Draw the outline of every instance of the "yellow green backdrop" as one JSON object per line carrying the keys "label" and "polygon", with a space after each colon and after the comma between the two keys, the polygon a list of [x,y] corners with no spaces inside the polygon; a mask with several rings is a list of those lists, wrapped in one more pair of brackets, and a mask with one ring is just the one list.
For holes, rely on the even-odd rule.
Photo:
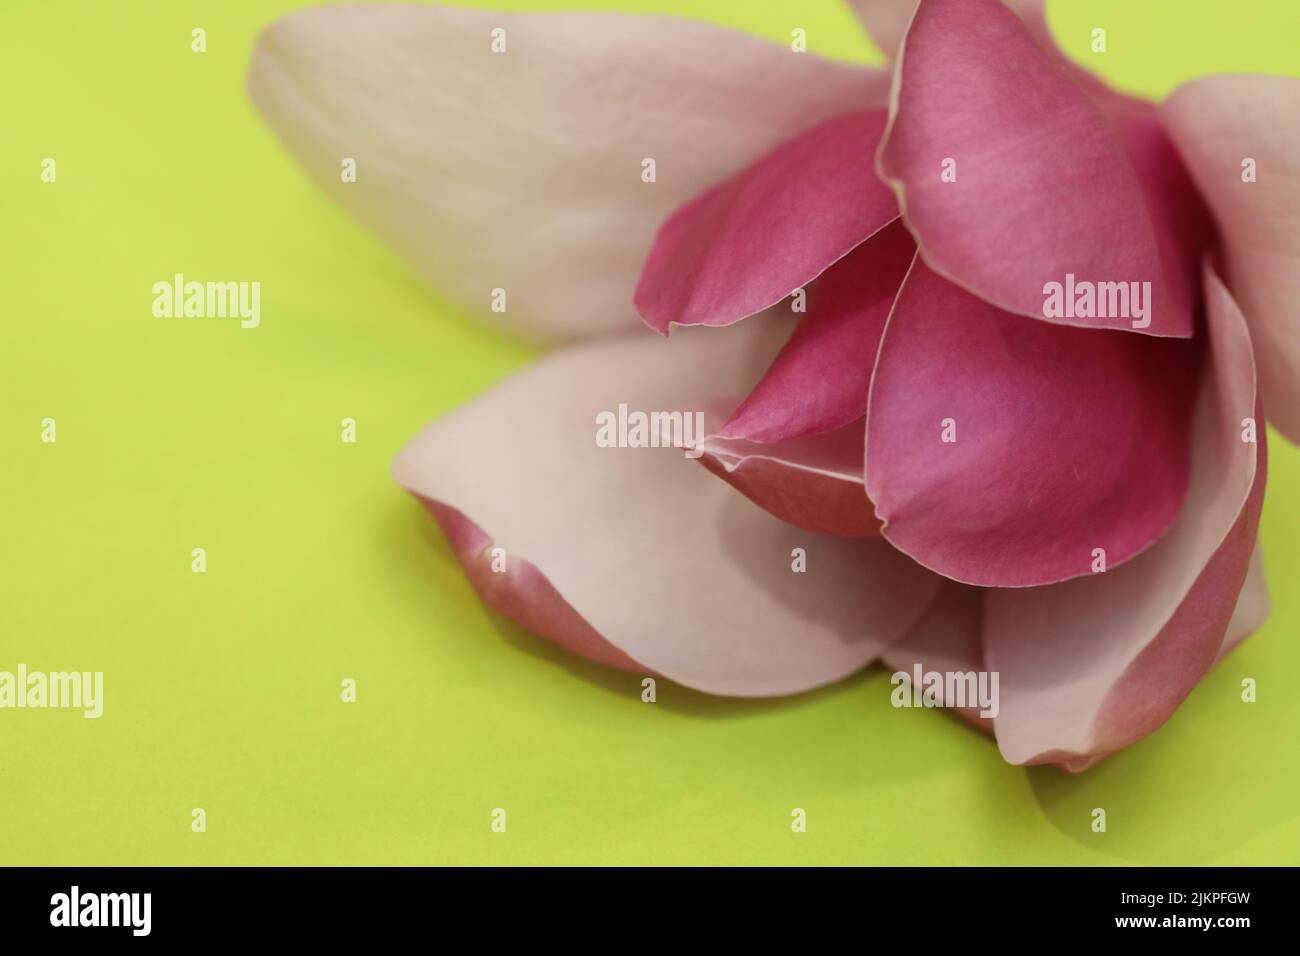
{"label": "yellow green backdrop", "polygon": [[[1275,439],[1263,535],[1275,606],[1271,623],[1207,679],[1162,731],[1082,776],[1006,766],[990,741],[943,714],[893,710],[882,669],[799,698],[762,703],[715,700],[661,682],[657,705],[642,704],[638,678],[576,662],[483,610],[424,512],[388,478],[390,457],[423,423],[529,361],[532,353],[449,306],[308,182],[251,108],[242,83],[256,33],[295,2],[160,0],[112,3],[7,0],[0,8],[0,255],[4,314],[0,322],[0,669],[104,670],[105,715],[96,722],[71,711],[0,711],[0,864],[469,863],[1300,863],[1300,600],[1292,583],[1300,566],[1300,453]],[[1292,1],[1052,0],[1049,20],[1067,51],[1125,89],[1160,96],[1193,75],[1222,70],[1300,73],[1300,7]],[[839,0],[782,3],[732,0],[577,0],[582,6],[684,13],[787,41],[793,25],[806,28],[811,51],[857,60],[879,60]],[[262,328],[248,333],[230,321],[153,321],[149,286],[174,272],[262,281]],[[1108,29],[1108,53],[1089,52],[1092,27]],[[1091,808],[1108,809],[1108,833],[1090,832]],[[508,833],[490,832],[492,808],[508,809]],[[190,573],[192,548],[207,549],[207,574]],[[340,442],[341,418],[357,420],[357,444]],[[40,161],[57,158],[57,184],[41,183]],[[190,30],[206,28],[208,52],[191,53]],[[807,810],[807,833],[791,833],[790,809]],[[1258,702],[1240,701],[1244,676],[1258,680]],[[43,418],[57,419],[58,443],[40,441]],[[357,703],[340,702],[340,681],[357,680]],[[194,807],[207,811],[207,832],[191,831]]]}

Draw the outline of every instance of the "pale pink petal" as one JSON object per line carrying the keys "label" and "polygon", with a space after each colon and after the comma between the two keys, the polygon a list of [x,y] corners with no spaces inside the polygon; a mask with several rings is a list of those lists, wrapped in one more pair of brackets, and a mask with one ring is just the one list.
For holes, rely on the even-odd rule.
{"label": "pale pink petal", "polygon": [[1251,560],[1248,573],[1227,628],[1216,661],[1221,660],[1242,643],[1265,623],[1271,611],[1271,604],[1261,548],[1257,540]]}
{"label": "pale pink petal", "polygon": [[862,477],[864,422],[860,419],[838,429],[765,445],[711,434],[703,444],[700,462],[767,511],[786,522],[805,530],[844,537],[879,537],[880,524],[867,497]]}
{"label": "pale pink petal", "polygon": [[1179,520],[1155,546],[1123,567],[1051,587],[989,592],[984,642],[988,666],[1000,672],[1002,708],[995,726],[1002,754],[1012,763],[1060,762],[1075,770],[1088,765],[1088,758],[1113,752],[1151,733],[1169,717],[1216,659],[1238,602],[1254,548],[1266,471],[1263,424],[1259,422],[1259,444],[1243,441],[1243,420],[1257,415],[1255,370],[1246,323],[1221,282],[1206,268],[1206,283],[1212,356],[1196,406],[1192,482]]}
{"label": "pale pink petal", "polygon": [[[822,121],[882,98],[887,82],[879,72],[838,64],[703,22],[668,17],[599,13],[504,13],[443,6],[321,6],[279,19],[260,37],[248,81],[255,103],[316,181],[395,247],[421,274],[474,312],[540,342],[562,340],[635,326],[631,295],[657,226],[672,209],[779,144]],[[490,312],[494,288],[506,292],[506,312]],[[344,159],[356,160],[356,182],[341,182]],[[656,161],[655,182],[641,181],[646,158]],[[492,31],[504,29],[505,53],[494,53]]]}
{"label": "pale pink petal", "polygon": [[485,603],[526,629],[546,636],[564,649],[598,663],[630,671],[647,670],[597,633],[558,593],[537,567],[525,558],[506,559],[504,568],[494,568],[493,539],[455,508],[421,497],[420,501],[437,521],[467,576]]}
{"label": "pale pink petal", "polygon": [[870,393],[866,454],[867,492],[883,522],[883,536],[922,564],[954,580],[985,586],[1020,587],[1050,583],[1090,573],[1096,548],[1113,568],[1153,543],[1174,521],[1186,492],[1189,471],[1188,422],[1200,360],[1199,343],[1103,330],[1081,330],[1005,313],[944,280],[917,258],[900,292],[883,338]]}
{"label": "pale pink petal", "polygon": [[874,175],[872,155],[886,122],[885,110],[859,111],[833,119],[786,143],[736,176],[677,210],[659,231],[636,288],[635,305],[648,325],[666,334],[673,325],[728,325],[771,306],[814,278],[899,215],[892,192]]}
{"label": "pale pink petal", "polygon": [[[927,263],[936,271],[1001,308],[1061,324],[1143,331],[1151,335],[1190,337],[1194,315],[1179,283],[1165,281],[1158,243],[1134,169],[1120,137],[1088,95],[1031,36],[1019,19],[996,0],[924,0],[916,12],[896,71],[890,123],[876,160],[881,176],[894,185],[906,221]],[[1107,316],[1044,315],[1048,283],[1066,283],[1070,277],[1087,282],[1150,282],[1150,299],[1142,317],[1132,307]],[[956,177],[950,182],[943,174],[949,160]]]}
{"label": "pale pink petal", "polygon": [[755,442],[778,442],[799,436],[839,428],[864,416],[874,360],[890,309],[916,249],[903,224],[895,221],[831,267],[810,289],[806,315],[767,373],[719,432],[723,437],[748,439]]}
{"label": "pale pink petal", "polygon": [[848,0],[873,42],[887,58],[892,59],[898,51],[917,4],[917,0]]}
{"label": "pale pink petal", "polygon": [[[508,562],[528,561],[560,599],[513,615],[547,638],[585,653],[592,633],[639,665],[699,690],[739,696],[783,695],[837,680],[870,662],[918,618],[939,581],[879,540],[844,540],[802,532],[768,515],[675,449],[597,447],[596,415],[625,403],[633,410],[682,410],[708,402],[711,392],[741,394],[770,360],[786,330],[782,323],[763,321],[727,329],[688,331],[667,341],[647,333],[613,337],[557,352],[431,424],[401,452],[393,468],[398,481],[421,498],[455,509],[485,535],[457,553],[480,569],[470,579],[483,588],[482,548],[502,547]],[[498,607],[529,607],[527,585],[507,600],[491,594]],[[805,549],[806,572],[791,570],[797,548]]]}
{"label": "pale pink petal", "polygon": [[[1224,239],[1228,282],[1250,326],[1260,373],[1262,399],[1271,423],[1292,441],[1300,444],[1300,79],[1269,76],[1221,75],[1197,79],[1178,88],[1162,106],[1162,117],[1215,215]],[[1247,159],[1254,163],[1255,182],[1243,181]]]}
{"label": "pale pink petal", "polygon": [[[914,675],[914,668],[919,665],[922,672],[967,673],[985,671],[982,643],[982,621],[985,590],[945,580],[937,598],[902,640],[886,649],[882,655],[883,663],[893,671]],[[980,707],[945,700],[944,704],[969,722],[991,734],[995,715],[981,718]]]}

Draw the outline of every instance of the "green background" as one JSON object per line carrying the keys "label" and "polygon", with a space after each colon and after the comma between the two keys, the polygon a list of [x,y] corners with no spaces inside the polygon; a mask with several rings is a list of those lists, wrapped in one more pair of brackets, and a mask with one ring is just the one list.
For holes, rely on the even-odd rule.
{"label": "green background", "polygon": [[[1082,776],[1006,766],[989,740],[944,714],[893,710],[881,668],[801,698],[759,703],[713,699],[661,682],[657,705],[642,704],[638,678],[574,661],[482,608],[428,517],[388,476],[391,456],[421,425],[529,361],[533,353],[448,306],[370,235],[316,192],[251,108],[243,80],[256,33],[293,2],[5,2],[0,9],[0,244],[4,314],[0,324],[0,669],[104,670],[106,714],[96,722],[75,711],[0,711],[0,864],[425,863],[1300,863],[1299,599],[1291,583],[1300,564],[1300,454],[1275,436],[1263,536],[1275,606],[1270,624],[1201,684],[1165,729]],[[1159,96],[1191,76],[1223,70],[1300,73],[1300,6],[1292,2],[1052,2],[1049,19],[1068,52],[1126,89]],[[792,26],[805,27],[812,51],[856,60],[880,60],[839,0],[793,3],[660,0],[583,5],[693,14],[787,42]],[[231,321],[153,320],[150,285],[174,272],[262,281],[262,328],[250,333]],[[1091,27],[1107,28],[1109,53],[1088,52]],[[208,573],[190,573],[191,548],[207,548]],[[1258,703],[1239,701],[1242,677],[1258,679]],[[358,444],[340,442],[341,418],[358,420]],[[508,809],[508,833],[489,831],[493,807]],[[207,29],[208,53],[190,52],[192,27]],[[40,442],[40,421],[58,419],[58,443]],[[1109,833],[1091,833],[1090,810],[1108,811]],[[57,184],[39,181],[43,157],[57,158]],[[340,703],[342,678],[358,680],[358,702]],[[191,808],[207,810],[207,833],[191,833]],[[807,810],[808,832],[791,833],[790,810]]]}

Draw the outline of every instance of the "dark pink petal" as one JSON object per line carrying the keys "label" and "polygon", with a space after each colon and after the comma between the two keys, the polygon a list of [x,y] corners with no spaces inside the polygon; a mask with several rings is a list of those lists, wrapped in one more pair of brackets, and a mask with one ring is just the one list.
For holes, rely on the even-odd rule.
{"label": "dark pink petal", "polygon": [[[1300,443],[1300,79],[1274,76],[1222,75],[1197,79],[1178,88],[1161,108],[1162,116],[1215,215],[1223,235],[1228,281],[1242,308],[1255,343],[1263,402],[1271,423],[1293,442]],[[1248,160],[1253,165],[1255,182],[1245,181]]]}
{"label": "dark pink petal", "polygon": [[[978,672],[986,670],[982,646],[982,633],[985,590],[945,581],[935,601],[901,641],[887,648],[882,655],[882,660],[891,670],[912,675],[917,664],[923,672]],[[994,717],[980,717],[980,707],[955,706],[956,701],[944,701],[945,705],[972,724],[992,735]]]}
{"label": "dark pink petal", "polygon": [[1108,566],[1115,567],[1151,545],[1173,522],[1186,492],[1189,466],[1188,422],[1200,352],[1193,343],[1116,332],[1075,329],[1004,313],[943,279],[918,258],[901,290],[883,338],[869,401],[866,459],[867,491],[884,523],[883,537],[927,567],[956,580],[976,585],[1018,587],[1050,583],[1090,573],[1095,549],[1104,549]]}
{"label": "dark pink petal", "polygon": [[[266,28],[253,53],[248,84],[255,104],[312,178],[451,298],[510,331],[549,343],[640,327],[630,299],[656,229],[673,209],[790,138],[832,117],[887,99],[888,74],[831,61],[699,20],[608,12],[507,12],[442,5],[324,5],[292,13]],[[489,311],[496,287],[507,292],[505,312]],[[355,183],[340,177],[343,158],[356,160]],[[656,161],[655,182],[641,180],[646,158]],[[500,29],[506,52],[493,53],[494,31]]]}
{"label": "dark pink petal", "polygon": [[771,514],[792,525],[808,531],[844,537],[879,537],[880,525],[864,489],[862,467],[864,426],[861,419],[841,428],[772,444],[760,444],[712,435],[704,442],[701,463]]}
{"label": "dark pink petal", "polygon": [[722,437],[747,439],[756,442],[777,442],[803,435],[836,429],[864,416],[870,379],[880,339],[892,304],[916,250],[907,230],[896,220],[828,269],[809,290],[808,309],[790,340],[759,383],[720,431]]}
{"label": "dark pink petal", "polygon": [[984,641],[988,665],[1001,674],[1001,711],[995,727],[1002,754],[1012,763],[1062,762],[1074,770],[1148,735],[1168,718],[1214,662],[1230,629],[1254,551],[1266,471],[1263,422],[1259,422],[1258,444],[1243,441],[1243,419],[1257,416],[1256,379],[1250,337],[1244,320],[1221,281],[1207,268],[1205,278],[1212,354],[1195,407],[1192,482],[1179,519],[1161,541],[1123,567],[1050,587],[989,592]]}
{"label": "dark pink petal", "polygon": [[886,113],[880,109],[852,113],[827,122],[786,143],[739,174],[677,210],[660,229],[637,286],[634,304],[647,324],[666,335],[672,325],[728,325],[771,306],[811,280],[898,215],[894,196],[874,175],[872,153],[884,127]]}
{"label": "dark pink petal", "polygon": [[[457,555],[486,599],[541,636],[585,655],[628,667],[625,660],[699,690],[738,696],[790,694],[840,679],[876,659],[881,649],[902,637],[928,604],[940,582],[882,541],[837,539],[803,532],[771,517],[674,448],[597,447],[596,416],[624,404],[642,411],[689,410],[721,394],[742,394],[772,358],[787,330],[780,321],[762,321],[723,330],[688,331],[667,340],[645,333],[601,339],[554,353],[431,424],[402,451],[393,465],[398,482],[429,503],[450,532]],[[503,548],[507,573],[491,572],[491,548]],[[806,571],[791,570],[796,548],[804,549]]]}
{"label": "dark pink petal", "polygon": [[[890,125],[878,152],[879,173],[897,190],[901,209],[927,263],[937,272],[1005,310],[1043,319],[1048,282],[1151,282],[1150,308],[1145,316],[1051,317],[1052,322],[1096,328],[1137,329],[1152,335],[1190,337],[1194,319],[1177,286],[1165,282],[1157,240],[1141,189],[1122,140],[1091,99],[1050,54],[1044,51],[1017,17],[996,0],[923,0],[912,22],[896,72]],[[955,162],[956,181],[942,179],[946,160]]]}

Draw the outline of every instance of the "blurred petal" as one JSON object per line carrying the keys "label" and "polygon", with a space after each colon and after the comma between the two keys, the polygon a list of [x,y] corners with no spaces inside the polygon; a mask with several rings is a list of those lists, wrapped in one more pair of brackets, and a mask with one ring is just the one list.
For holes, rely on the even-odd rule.
{"label": "blurred petal", "polygon": [[878,537],[881,528],[863,484],[863,451],[864,421],[860,418],[846,426],[829,432],[799,437],[772,444],[760,444],[738,439],[726,439],[713,434],[704,442],[701,463],[768,512],[786,522],[804,530],[844,537]]}
{"label": "blurred petal", "polygon": [[[455,509],[485,534],[459,556],[490,546],[504,548],[508,562],[527,561],[544,576],[554,594],[536,607],[525,589],[496,605],[527,609],[513,615],[542,636],[583,653],[584,641],[565,631],[588,629],[642,667],[699,690],[739,696],[784,695],[838,680],[873,660],[920,616],[939,581],[881,541],[834,539],[799,531],[763,512],[674,449],[600,448],[595,443],[596,415],[626,402],[631,410],[671,410],[699,406],[714,392],[739,394],[770,360],[784,329],[781,323],[759,321],[724,330],[685,332],[667,341],[649,334],[612,337],[557,352],[426,427],[399,455],[393,469],[399,482],[420,497]],[[795,547],[806,550],[806,572],[791,571]],[[482,588],[482,573],[469,577]]]}
{"label": "blurred petal", "polygon": [[682,207],[661,227],[637,285],[635,303],[645,322],[665,334],[672,325],[728,325],[771,306],[817,276],[899,214],[892,192],[875,177],[872,157],[887,118],[884,110],[860,111],[829,121],[779,147],[743,172]]}
{"label": "blurred petal", "polygon": [[893,59],[903,39],[917,4],[917,0],[848,0],[874,43],[887,58]]}
{"label": "blurred petal", "polygon": [[[808,310],[791,338],[762,379],[721,430],[722,437],[747,439],[756,442],[778,442],[799,436],[835,429],[864,417],[872,369],[887,316],[916,250],[908,231],[896,220],[827,270],[809,292]],[[861,458],[856,469],[861,483]]]}
{"label": "blurred petal", "polygon": [[[942,585],[938,596],[918,622],[901,641],[888,648],[882,655],[884,663],[895,672],[903,671],[910,675],[919,664],[923,672],[958,673],[985,671],[981,637],[985,590],[945,581]],[[954,705],[954,701],[944,701],[945,706],[950,707],[960,716],[989,733],[993,733],[993,717],[980,717],[980,707]]]}
{"label": "blurred petal", "polygon": [[[995,0],[923,0],[908,32],[903,56],[897,67],[890,123],[877,155],[879,173],[896,188],[904,217],[929,267],[1000,308],[1045,320],[1046,283],[1066,283],[1068,275],[1085,282],[1151,282],[1145,318],[1053,316],[1046,321],[1096,328],[1139,329],[1155,336],[1191,337],[1194,315],[1178,284],[1164,281],[1159,246],[1133,166],[1114,128],[1056,60],[1037,45],[1019,19]],[[946,160],[955,163],[955,181],[941,179]]]}
{"label": "blurred petal", "polygon": [[989,592],[984,640],[988,666],[1001,674],[1001,711],[995,726],[1002,754],[1012,763],[1066,762],[1070,769],[1081,769],[1088,757],[1112,752],[1150,734],[1168,718],[1215,661],[1237,606],[1254,548],[1266,473],[1264,430],[1260,423],[1258,445],[1242,441],[1242,420],[1257,413],[1255,371],[1246,323],[1221,282],[1207,269],[1206,282],[1212,355],[1196,405],[1192,482],[1180,518],[1159,543],[1123,567],[1051,587]]}
{"label": "blurred petal", "polygon": [[[1162,116],[1216,218],[1224,239],[1228,283],[1241,306],[1255,343],[1263,403],[1271,423],[1294,443],[1300,443],[1300,79],[1268,76],[1222,75],[1197,79],[1178,88],[1162,106]],[[1243,182],[1244,164],[1249,159],[1255,163],[1256,182]]]}
{"label": "blurred petal", "polygon": [[977,585],[1015,587],[1045,584],[1090,573],[1094,549],[1102,548],[1112,569],[1150,546],[1174,521],[1186,493],[1189,467],[1188,425],[1201,349],[1192,342],[1115,332],[1074,329],[1005,313],[942,279],[918,258],[900,291],[883,338],[870,393],[866,453],[867,491],[884,523],[883,536],[925,566],[955,580]]}
{"label": "blurred petal", "polygon": [[[632,291],[657,226],[673,208],[804,129],[881,98],[888,81],[878,72],[838,64],[706,23],[668,17],[597,13],[507,13],[434,6],[323,6],[288,15],[262,34],[254,54],[248,83],[256,105],[316,181],[390,243],[424,276],[472,310],[539,341],[555,341],[635,326]],[[507,313],[487,311],[494,288],[507,290]],[[341,183],[341,161],[356,159],[356,182]],[[505,30],[506,53],[492,53],[493,29]],[[642,182],[642,162],[656,161],[656,182]]]}

